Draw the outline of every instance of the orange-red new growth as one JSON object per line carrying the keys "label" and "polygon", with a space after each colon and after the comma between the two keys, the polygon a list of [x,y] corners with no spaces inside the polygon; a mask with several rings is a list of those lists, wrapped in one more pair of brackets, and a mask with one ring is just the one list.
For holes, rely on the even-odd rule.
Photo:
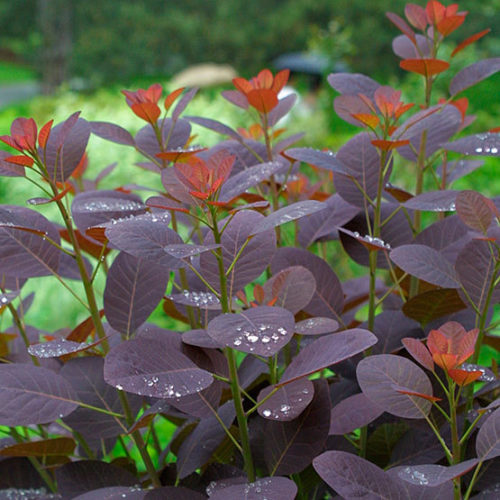
{"label": "orange-red new growth", "polygon": [[[0,136],[0,140],[20,152],[27,152],[32,154],[36,154],[37,132],[37,126],[33,118],[17,118],[11,125],[10,136],[6,135]],[[10,161],[16,163],[28,166],[29,161],[27,159],[25,163],[20,163],[20,161]],[[17,156],[10,158],[18,158]]]}
{"label": "orange-red new growth", "polygon": [[235,156],[229,156],[225,153],[220,152],[213,155],[206,161],[195,156],[188,159],[187,163],[175,164],[175,170],[176,174],[180,181],[189,189],[189,193],[194,197],[199,199],[206,200],[214,195],[229,176],[235,160]]}
{"label": "orange-red new growth", "polygon": [[447,322],[437,330],[431,330],[427,340],[427,347],[432,356],[433,361],[439,366],[446,371],[453,380],[460,385],[465,385],[472,382],[481,376],[482,371],[470,371],[462,370],[458,367],[466,361],[469,357],[473,355],[478,334],[478,329],[474,329],[467,332],[459,323],[453,322]]}
{"label": "orange-red new growth", "polygon": [[452,4],[446,7],[436,0],[432,0],[428,2],[425,10],[429,24],[435,26],[439,33],[444,36],[448,35],[458,28],[464,22],[467,12],[458,12],[458,4]]}
{"label": "orange-red new growth", "polygon": [[289,76],[289,70],[283,70],[278,72],[274,77],[269,69],[264,69],[255,77],[249,80],[239,77],[233,79],[233,83],[239,93],[245,96],[249,104],[261,113],[267,114],[278,105],[278,94],[287,83]]}
{"label": "orange-red new growth", "polygon": [[139,89],[136,91],[122,90],[122,93],[125,95],[127,103],[135,114],[142,119],[152,124],[155,124],[161,114],[161,110],[157,104],[162,94],[162,86],[159,84],[153,84],[147,89]]}

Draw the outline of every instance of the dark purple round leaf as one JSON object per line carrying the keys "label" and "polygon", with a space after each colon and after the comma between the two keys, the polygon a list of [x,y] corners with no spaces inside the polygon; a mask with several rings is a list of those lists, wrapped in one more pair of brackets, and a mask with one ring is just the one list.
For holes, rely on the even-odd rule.
{"label": "dark purple round leaf", "polygon": [[218,348],[222,348],[223,346],[210,337],[205,329],[195,329],[193,330],[188,330],[182,334],[182,342],[189,345],[206,348],[212,348],[210,349]]}
{"label": "dark purple round leaf", "polygon": [[[193,472],[207,463],[223,440],[226,434],[224,429],[214,415],[201,419],[197,426],[182,443],[177,454],[177,460],[176,465],[178,478],[183,479]],[[224,424],[229,429],[235,417],[234,403],[231,400],[218,409],[218,414],[219,418]]]}
{"label": "dark purple round leaf", "polygon": [[285,164],[281,161],[273,161],[252,166],[230,177],[222,186],[219,197],[219,201],[227,202],[243,193],[248,189],[257,185],[261,182],[268,179],[273,175],[283,169]]}
{"label": "dark purple round leaf", "polygon": [[171,294],[169,297],[174,303],[210,310],[221,310],[221,304],[219,298],[214,294],[210,292],[185,290],[181,293]]}
{"label": "dark purple round leaf", "polygon": [[51,358],[63,356],[72,353],[84,351],[92,346],[85,342],[77,342],[69,341],[63,338],[28,346],[28,351],[30,354],[39,358]]}
{"label": "dark purple round leaf", "polygon": [[124,342],[110,350],[105,359],[104,372],[104,380],[116,388],[137,394],[165,399],[179,397],[199,392],[210,385],[213,381],[211,374],[197,367],[192,361],[179,351],[174,350],[170,343],[142,337]]}
{"label": "dark purple round leaf", "polygon": [[355,73],[333,73],[328,76],[327,80],[331,87],[341,94],[352,95],[364,94],[371,99],[380,84],[371,78],[363,74]]}
{"label": "dark purple round leaf", "polygon": [[359,393],[344,399],[338,404],[331,409],[331,423],[329,433],[331,435],[341,435],[351,433],[356,429],[367,425],[380,416],[385,411],[378,406],[373,404],[363,393]]}
{"label": "dark purple round leaf", "polygon": [[[276,238],[275,231],[271,229],[254,236],[248,241],[253,227],[265,218],[255,211],[239,211],[227,225],[221,238],[221,242],[224,268],[228,270],[234,260],[238,256],[236,263],[227,277],[228,294],[232,296],[239,290],[259,276],[269,264],[276,249]],[[200,255],[200,266],[202,275],[216,290],[220,290],[220,283],[218,262],[215,256],[210,252],[205,252]],[[209,234],[204,243],[209,245],[214,243],[213,237]],[[225,221],[218,223],[222,228]]]}
{"label": "dark purple round leaf", "polygon": [[474,458],[452,466],[445,466],[430,464],[419,465],[403,467],[403,468],[399,470],[398,476],[405,481],[418,485],[431,487],[438,486],[457,477],[461,476],[473,468],[479,461],[479,459]]}
{"label": "dark purple round leaf", "polygon": [[164,252],[177,259],[182,259],[193,256],[198,255],[205,252],[213,250],[221,246],[219,245],[201,245],[185,244],[182,243],[178,244],[168,244],[163,248]]}
{"label": "dark purple round leaf", "polygon": [[370,332],[366,330],[356,328],[321,337],[305,347],[300,352],[292,361],[283,374],[279,384],[284,385],[302,377],[307,376],[353,356],[369,348],[377,342],[377,338]]}
{"label": "dark purple round leaf", "polygon": [[207,333],[217,342],[240,351],[268,357],[272,356],[291,340],[294,332],[294,317],[292,313],[280,307],[259,306],[244,311],[238,314],[224,314],[215,318],[208,324]]}
{"label": "dark purple round leaf", "polygon": [[385,471],[390,477],[399,482],[400,486],[404,491],[409,499],[414,500],[427,500],[430,498],[442,500],[454,500],[454,493],[453,482],[450,481],[435,487],[431,487],[423,485],[417,485],[400,479],[399,472],[405,468],[405,466],[397,466]]}
{"label": "dark purple round leaf", "polygon": [[455,141],[448,143],[443,147],[448,150],[453,151],[467,155],[484,156],[498,156],[500,151],[500,133],[495,133],[487,132],[464,137],[463,137]]}
{"label": "dark purple round leaf", "polygon": [[456,206],[457,214],[464,223],[471,228],[481,232],[486,233],[493,219],[493,210],[497,210],[496,209],[492,201],[475,191],[467,190],[459,193],[456,200]]}
{"label": "dark purple round leaf", "polygon": [[93,121],[95,122],[90,122],[91,131],[93,134],[110,141],[119,144],[134,146],[135,142],[133,138],[129,132],[125,129],[115,124],[107,122]]}
{"label": "dark purple round leaf", "polygon": [[114,329],[129,336],[142,324],[146,321],[163,297],[169,278],[169,270],[163,266],[139,259],[122,251],[115,259],[108,272],[104,296],[104,310],[107,320]]}
{"label": "dark purple round leaf", "polygon": [[292,266],[282,270],[269,279],[263,286],[264,292],[264,303],[269,303],[272,299],[277,299],[273,304],[277,306],[285,308],[295,314],[309,304],[313,296],[316,289],[316,283],[313,274],[307,269],[301,266]]}
{"label": "dark purple round leaf", "polygon": [[144,490],[137,486],[132,486],[128,487],[122,486],[115,486],[113,487],[109,487],[101,488],[84,493],[72,498],[80,500],[118,500],[122,499],[136,500],[140,500],[144,499],[148,491]]}
{"label": "dark purple round leaf", "polygon": [[212,500],[261,500],[265,498],[276,500],[291,500],[295,499],[298,490],[296,484],[291,480],[284,477],[268,477],[261,478],[252,483],[233,485],[215,492],[210,498]]}
{"label": "dark purple round leaf", "polygon": [[[191,131],[191,127],[188,121],[184,119],[180,119],[174,122],[171,118],[166,118],[161,120],[162,130],[163,146],[163,150],[180,148],[184,147],[189,138]],[[152,127],[148,124],[139,130],[135,137],[137,148],[152,157],[161,152],[156,134]]]}
{"label": "dark purple round leaf", "polygon": [[50,275],[58,269],[61,252],[44,237],[47,236],[56,243],[60,244],[60,238],[56,227],[42,215],[28,208],[6,205],[0,205],[0,272],[19,278],[25,278]]}
{"label": "dark purple round leaf", "polygon": [[113,246],[136,257],[147,261],[152,262],[170,269],[176,269],[185,265],[181,261],[165,252],[164,247],[171,244],[182,244],[182,240],[180,236],[169,227],[169,223],[170,217],[168,213],[159,214],[153,213],[149,213],[121,220],[115,220],[110,223],[106,224],[105,234]]}
{"label": "dark purple round leaf", "polygon": [[314,381],[314,396],[312,401],[301,414],[292,421],[284,422],[266,420],[263,433],[265,437],[261,456],[264,460],[270,475],[286,475],[300,472],[310,465],[312,459],[323,450],[327,440],[330,423],[330,410],[331,406],[327,381],[319,379]]}
{"label": "dark purple round leaf", "polygon": [[[433,392],[431,382],[423,370],[410,360],[403,357],[387,354],[368,356],[358,364],[356,371],[358,382],[365,396],[382,409],[394,415],[406,418],[423,418],[429,414],[432,404],[425,396],[432,397]],[[414,394],[405,394],[401,391],[409,392]],[[420,394],[423,396],[413,395]]]}
{"label": "dark purple round leaf", "polygon": [[328,451],[313,459],[313,467],[322,479],[332,488],[344,498],[368,498],[390,500],[408,500],[397,480],[391,477],[381,469],[369,461],[355,455],[342,451]]}
{"label": "dark purple round leaf", "polygon": [[403,245],[391,251],[390,256],[391,260],[403,270],[409,274],[432,284],[445,288],[457,288],[460,286],[454,269],[450,262],[446,259],[437,251],[425,245],[412,244],[410,245]]}
{"label": "dark purple round leaf", "polygon": [[87,146],[90,134],[90,124],[85,120],[78,117],[79,113],[75,113],[64,122],[57,125],[52,128],[44,151],[39,153],[41,157],[45,159],[45,163],[49,177],[53,180],[60,182],[65,182],[77,167],[84,153]]}
{"label": "dark purple round leaf", "polygon": [[295,328],[295,333],[302,335],[321,335],[335,332],[339,327],[338,322],[330,318],[318,317],[313,317],[296,323]]}
{"label": "dark purple round leaf", "polygon": [[48,369],[27,364],[1,364],[0,369],[0,425],[13,426],[49,423],[69,414],[77,408],[78,404],[76,394],[67,380],[62,376]]}
{"label": "dark purple round leaf", "polygon": [[[122,415],[123,409],[118,391],[113,387],[105,382],[103,377],[104,359],[97,357],[82,357],[69,360],[62,368],[60,374],[69,381],[77,395],[78,400],[89,405],[117,413]],[[120,422],[116,417],[87,408],[80,407],[64,418],[64,422],[84,437],[91,447],[100,448],[102,439],[106,439],[116,437],[124,432],[124,421]],[[136,415],[142,404],[142,398],[129,394],[128,399],[132,416]]]}
{"label": "dark purple round leaf", "polygon": [[485,59],[474,63],[458,72],[452,80],[449,87],[450,93],[453,96],[499,71],[500,71],[500,58],[491,58],[489,59]]}
{"label": "dark purple round leaf", "polygon": [[301,218],[319,211],[326,207],[322,202],[311,200],[303,200],[283,207],[273,212],[255,225],[251,231],[251,235],[255,235],[294,220]]}
{"label": "dark purple round leaf", "polygon": [[488,460],[500,456],[500,407],[490,415],[481,427],[476,438],[476,452],[481,461]]}
{"label": "dark purple round leaf", "polygon": [[[314,393],[314,386],[310,380],[303,378],[286,385],[278,388],[276,393],[269,397],[258,409],[258,413],[263,417],[271,420],[284,421],[289,421],[297,418],[313,399]],[[275,386],[269,386],[259,392],[257,402],[260,402],[274,390]]]}
{"label": "dark purple round leaf", "polygon": [[428,38],[422,35],[417,34],[415,37],[418,47],[418,51],[412,40],[411,40],[405,35],[399,35],[393,39],[392,46],[394,53],[402,59],[418,59],[428,57],[431,51],[430,42]]}
{"label": "dark purple round leaf", "polygon": [[311,300],[304,310],[311,315],[316,316],[328,317],[339,319],[343,309],[344,303],[344,295],[340,281],[337,276],[328,264],[321,258],[306,250],[294,248],[283,247],[277,251],[271,263],[271,269],[273,274],[291,266],[302,266],[312,272],[316,282],[316,290]]}
{"label": "dark purple round leaf", "polygon": [[460,192],[461,191],[447,190],[441,190],[439,191],[432,191],[421,194],[412,198],[404,203],[403,204],[406,208],[423,211],[431,211],[438,212],[455,211],[455,201]]}
{"label": "dark purple round leaf", "polygon": [[293,148],[286,151],[287,156],[296,160],[324,169],[335,172],[345,173],[345,170],[343,166],[336,158],[336,154],[331,151],[323,151],[310,148]]}
{"label": "dark purple round leaf", "polygon": [[100,191],[93,191],[78,193],[74,198],[71,209],[74,221],[79,230],[83,233],[90,227],[102,224],[112,220],[124,218],[145,213],[146,207],[138,196],[117,191],[105,190]]}
{"label": "dark purple round leaf", "polygon": [[150,490],[144,498],[147,500],[164,500],[166,499],[171,500],[206,500],[206,496],[196,491],[183,487],[166,486],[161,488],[157,488]]}

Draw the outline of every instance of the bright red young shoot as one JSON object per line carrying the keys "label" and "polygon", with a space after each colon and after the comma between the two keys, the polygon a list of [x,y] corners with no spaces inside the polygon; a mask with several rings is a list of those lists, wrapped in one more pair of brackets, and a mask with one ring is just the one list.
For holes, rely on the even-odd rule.
{"label": "bright red young shoot", "polygon": [[236,88],[247,100],[249,104],[261,113],[266,114],[276,107],[278,103],[278,94],[287,83],[289,76],[289,70],[283,70],[278,72],[274,77],[269,69],[264,69],[255,77],[249,81],[240,77],[233,79],[233,83]]}
{"label": "bright red young shoot", "polygon": [[153,125],[155,125],[161,113],[161,111],[157,103],[161,97],[162,93],[162,86],[159,84],[153,84],[147,89],[139,89],[136,91],[122,90],[122,93],[125,95],[127,103],[135,114],[142,119]]}

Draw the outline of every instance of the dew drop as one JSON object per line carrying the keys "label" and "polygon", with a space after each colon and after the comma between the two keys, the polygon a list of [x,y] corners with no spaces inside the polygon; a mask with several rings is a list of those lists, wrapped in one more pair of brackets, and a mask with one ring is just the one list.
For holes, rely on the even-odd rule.
{"label": "dew drop", "polygon": [[267,417],[271,416],[272,412],[268,409],[264,409],[266,410],[263,410],[262,415],[263,413],[263,416]]}

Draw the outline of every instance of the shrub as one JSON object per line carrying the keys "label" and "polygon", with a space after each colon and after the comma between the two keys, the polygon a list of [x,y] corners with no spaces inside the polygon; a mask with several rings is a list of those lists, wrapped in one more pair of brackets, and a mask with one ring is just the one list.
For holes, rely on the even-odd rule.
{"label": "shrub", "polygon": [[[1,445],[0,482],[7,495],[34,498],[273,498],[326,498],[336,493],[344,498],[454,498],[487,497],[499,489],[493,461],[499,454],[498,366],[492,357],[499,348],[493,306],[500,301],[499,202],[478,192],[450,190],[451,183],[481,166],[480,157],[498,157],[499,130],[455,138],[472,120],[460,92],[500,70],[500,58],[479,61],[457,73],[449,83],[449,99],[435,103],[432,98],[433,82],[448,71],[449,61],[438,58],[441,41],[462,24],[467,14],[433,0],[424,8],[409,3],[404,12],[409,22],[390,12],[389,19],[404,33],[393,42],[402,68],[423,75],[423,98],[419,104],[401,102],[401,93],[361,74],[331,74],[327,81],[340,93],[333,106],[342,119],[364,129],[337,151],[291,147],[301,136],[284,136],[277,123],[294,105],[295,96],[279,97],[289,73],[264,70],[250,80],[234,78],[235,88],[222,96],[257,119],[250,128],[234,130],[214,119],[183,115],[196,90],[179,89],[162,98],[162,86],[123,92],[133,113],[147,124],[133,136],[117,123],[85,121],[77,112],[55,127],[51,120],[39,128],[33,119],[17,118],[4,140],[16,153],[1,152],[0,174],[29,179],[43,194],[28,201],[35,208],[7,205],[0,206],[0,261],[2,314],[10,314],[14,324],[1,334],[0,421],[6,435]],[[106,167],[95,180],[85,178],[87,143],[91,134],[139,151],[146,159],[139,165],[158,180],[158,190],[145,200],[132,192],[142,188],[131,184],[112,190],[97,190],[97,182],[111,170]],[[22,286],[29,279],[52,274],[89,313],[80,325],[45,333],[24,321],[33,297],[23,296]],[[368,270],[361,277],[341,283],[324,250],[340,245],[347,257]],[[217,131],[226,138],[210,149],[192,144],[192,123]],[[413,169],[416,186],[411,194],[390,182],[395,170]],[[159,304],[183,332],[165,329],[146,321]],[[35,209],[44,204],[56,205],[60,218],[52,223]],[[452,56],[485,34],[485,30],[457,45]],[[435,181],[435,189],[423,193],[425,176]],[[99,274],[105,274],[104,290],[95,285]]]}

